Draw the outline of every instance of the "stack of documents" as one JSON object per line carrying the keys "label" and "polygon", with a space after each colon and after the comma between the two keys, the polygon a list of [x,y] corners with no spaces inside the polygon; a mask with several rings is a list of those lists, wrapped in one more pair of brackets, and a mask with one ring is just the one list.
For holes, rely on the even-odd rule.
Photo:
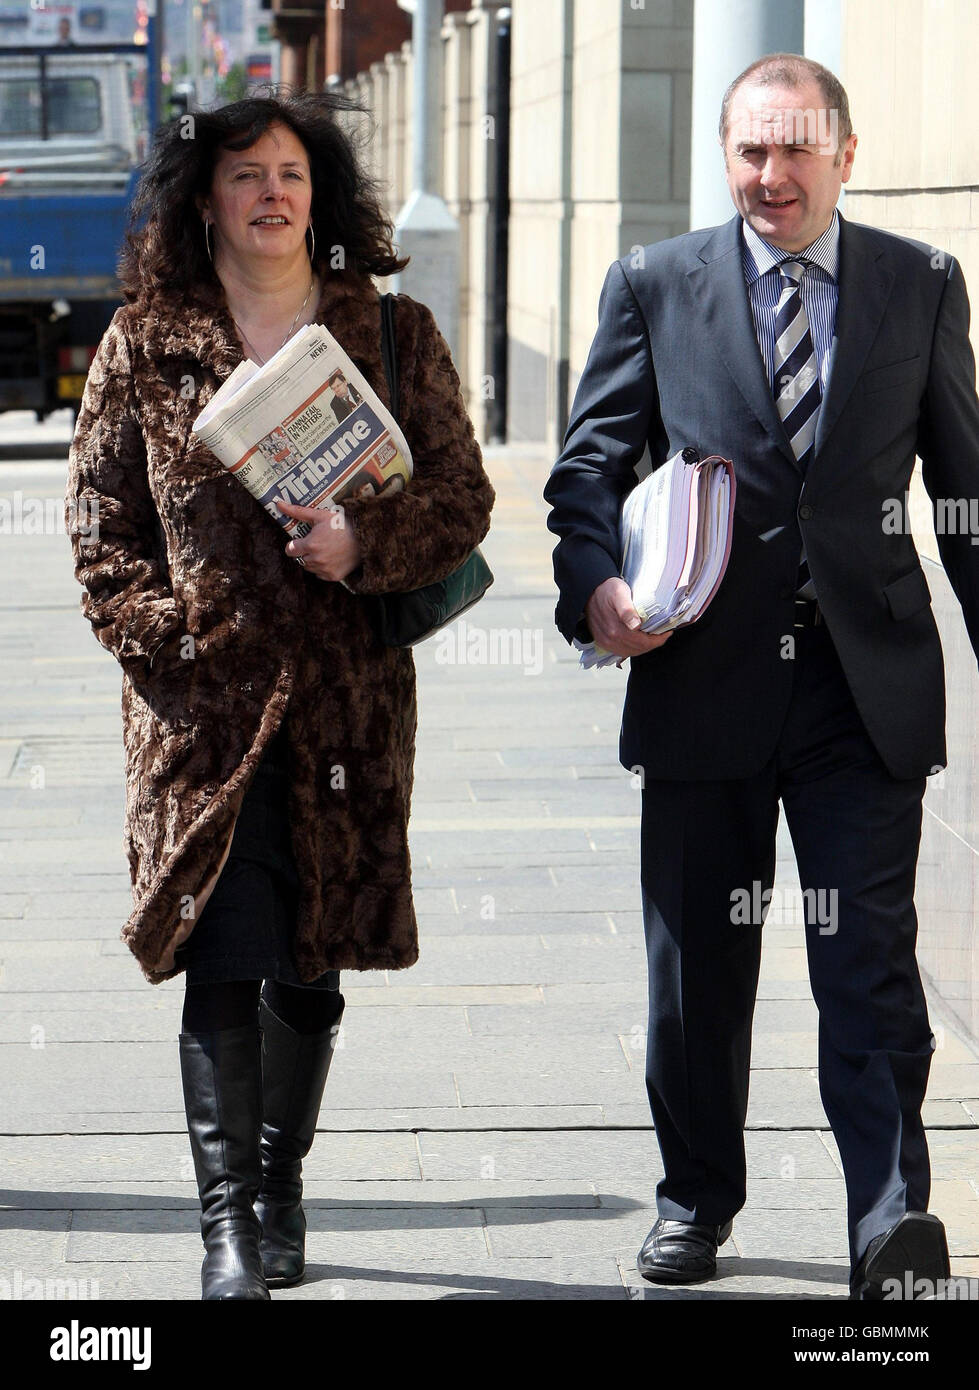
{"label": "stack of documents", "polygon": [[[735,476],[732,462],[715,455],[702,460],[694,449],[683,449],[635,487],[625,498],[620,518],[621,576],[629,584],[644,633],[659,634],[696,621],[709,605],[724,575],[730,552],[735,496]],[[593,643],[574,640],[582,667],[608,666],[622,659]]]}
{"label": "stack of documents", "polygon": [[276,497],[308,507],[337,507],[350,497],[365,498],[403,489],[413,473],[410,450],[400,428],[343,348],[322,324],[306,325],[262,366],[246,359],[232,372],[195,420],[192,431],[292,537],[303,537],[312,524],[287,517],[274,506]]}

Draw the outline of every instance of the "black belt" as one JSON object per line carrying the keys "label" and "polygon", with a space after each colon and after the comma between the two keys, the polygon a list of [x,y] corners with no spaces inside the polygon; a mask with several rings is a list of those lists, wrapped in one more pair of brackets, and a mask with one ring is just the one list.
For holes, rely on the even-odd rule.
{"label": "black belt", "polygon": [[825,621],[822,613],[816,600],[800,599],[796,598],[795,603],[795,614],[793,627],[798,628],[822,626]]}

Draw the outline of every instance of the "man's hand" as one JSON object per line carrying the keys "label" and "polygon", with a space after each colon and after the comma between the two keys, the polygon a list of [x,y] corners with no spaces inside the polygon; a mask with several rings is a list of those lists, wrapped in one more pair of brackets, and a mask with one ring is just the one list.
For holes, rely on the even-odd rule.
{"label": "man's hand", "polygon": [[361,551],[352,527],[348,525],[342,507],[313,508],[275,499],[279,510],[292,519],[313,522],[312,528],[304,538],[289,540],[284,552],[294,559],[303,556],[305,570],[326,581],[340,581],[353,572],[361,564]]}
{"label": "man's hand", "polygon": [[633,604],[631,590],[622,578],[613,577],[605,581],[594,590],[586,605],[585,615],[594,640],[600,646],[622,658],[641,655],[662,645],[673,633],[649,634],[640,631],[641,619]]}

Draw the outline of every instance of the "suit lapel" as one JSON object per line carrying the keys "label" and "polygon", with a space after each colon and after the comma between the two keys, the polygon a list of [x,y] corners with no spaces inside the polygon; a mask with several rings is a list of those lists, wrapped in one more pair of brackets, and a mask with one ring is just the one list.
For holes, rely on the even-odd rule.
{"label": "suit lapel", "polygon": [[756,336],[742,267],[740,216],[720,227],[699,252],[699,262],[687,275],[698,308],[700,321],[747,404],[796,471],[801,471],[777,411]]}
{"label": "suit lapel", "polygon": [[826,393],[820,409],[815,438],[815,451],[817,460],[859,378],[871,346],[877,334],[894,283],[894,272],[879,263],[883,250],[869,245],[860,228],[847,223],[840,216],[839,297]]}

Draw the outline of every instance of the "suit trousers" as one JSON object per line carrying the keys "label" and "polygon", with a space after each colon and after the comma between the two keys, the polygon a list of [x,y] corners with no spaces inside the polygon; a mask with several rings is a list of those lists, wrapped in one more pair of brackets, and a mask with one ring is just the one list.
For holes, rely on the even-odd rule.
{"label": "suit trousers", "polygon": [[[810,982],[818,1013],[819,1092],[840,1151],[846,1186],[851,1263],[856,1265],[873,1236],[889,1228],[907,1210],[927,1210],[931,1175],[921,1114],[934,1044],[915,955],[917,923],[913,899],[925,779],[897,780],[890,775],[865,732],[826,625],[795,629],[792,698],[772,760],[752,778],[723,781],[645,781],[642,797],[641,877],[648,966],[647,1090],[665,1172],[656,1192],[660,1217],[720,1225],[741,1209],[747,1197],[744,1128],[747,1111],[752,1020],[760,963],[762,926],[773,883],[779,799],[784,807],[801,881]],[[784,1176],[805,1177],[804,1158]],[[785,1136],[786,1160],[792,1160],[792,1138]],[[724,720],[722,700],[713,717]]]}

